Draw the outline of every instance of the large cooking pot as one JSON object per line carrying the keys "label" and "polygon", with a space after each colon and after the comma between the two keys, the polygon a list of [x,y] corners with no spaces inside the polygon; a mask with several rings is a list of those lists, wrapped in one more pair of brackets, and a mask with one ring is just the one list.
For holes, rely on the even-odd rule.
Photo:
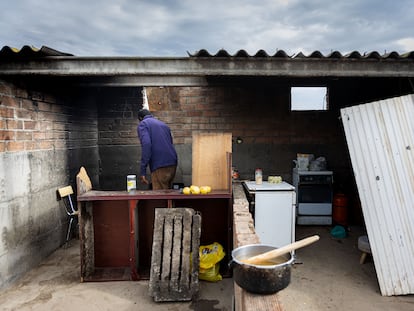
{"label": "large cooking pot", "polygon": [[232,251],[232,260],[230,264],[233,269],[233,278],[240,287],[250,292],[260,294],[273,294],[285,288],[289,285],[291,277],[291,266],[294,260],[294,258],[291,253],[280,256],[278,262],[270,261],[263,265],[248,264],[241,261],[245,259],[276,249],[276,247],[262,244],[253,244],[239,247]]}

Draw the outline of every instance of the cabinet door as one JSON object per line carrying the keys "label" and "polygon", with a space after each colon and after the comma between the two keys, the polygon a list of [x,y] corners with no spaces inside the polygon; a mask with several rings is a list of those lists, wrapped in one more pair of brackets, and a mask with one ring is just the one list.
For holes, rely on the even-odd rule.
{"label": "cabinet door", "polygon": [[255,197],[255,228],[262,244],[266,244],[278,247],[286,245],[294,241],[294,216],[295,212],[294,199],[295,191],[257,191]]}

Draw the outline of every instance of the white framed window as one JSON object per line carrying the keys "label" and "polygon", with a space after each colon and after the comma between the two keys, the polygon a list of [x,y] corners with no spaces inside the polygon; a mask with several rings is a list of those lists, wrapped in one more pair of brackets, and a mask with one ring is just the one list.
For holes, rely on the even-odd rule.
{"label": "white framed window", "polygon": [[313,87],[315,86],[310,87],[304,86],[306,87],[291,87],[291,111],[308,111],[321,110],[323,111],[328,110],[328,88],[323,86]]}

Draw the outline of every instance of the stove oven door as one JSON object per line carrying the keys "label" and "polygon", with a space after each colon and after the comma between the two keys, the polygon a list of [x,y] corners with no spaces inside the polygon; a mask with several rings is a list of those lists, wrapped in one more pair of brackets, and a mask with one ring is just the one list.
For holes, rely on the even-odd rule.
{"label": "stove oven door", "polygon": [[299,215],[332,215],[332,184],[299,184],[298,187],[298,202],[297,202]]}

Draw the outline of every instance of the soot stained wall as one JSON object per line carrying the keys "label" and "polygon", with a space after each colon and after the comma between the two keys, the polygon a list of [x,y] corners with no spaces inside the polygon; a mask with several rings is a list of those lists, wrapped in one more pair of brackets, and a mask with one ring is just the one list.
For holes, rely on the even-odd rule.
{"label": "soot stained wall", "polygon": [[[140,148],[136,132],[138,110],[142,105],[141,88],[76,88],[48,83],[40,87],[32,87],[19,83],[0,81],[0,228],[2,233],[0,243],[0,289],[7,286],[62,244],[68,220],[56,198],[56,188],[69,184],[75,187],[75,176],[81,166],[85,166],[95,189],[125,190],[125,175],[138,173],[140,154]],[[404,79],[336,79],[329,82],[330,96],[330,110],[323,112],[291,112],[289,108],[289,82],[271,85],[261,82],[239,85],[222,85],[206,87],[157,87],[147,88],[150,109],[156,117],[166,122],[171,127],[179,157],[176,181],[191,184],[192,134],[198,132],[231,132],[234,137],[242,137],[243,144],[233,144],[233,163],[239,170],[242,179],[251,179],[256,167],[261,167],[266,175],[281,175],[285,181],[291,182],[292,161],[298,153],[310,153],[327,158],[328,168],[334,171],[334,179],[351,197],[351,201],[356,207],[358,199],[351,166],[339,115],[340,108],[393,96],[404,95],[412,91],[412,86]],[[357,208],[351,207],[354,211],[352,216],[358,220],[360,213]]]}
{"label": "soot stained wall", "polygon": [[[242,144],[233,143],[233,165],[238,168],[242,179],[253,177],[255,167],[261,167],[266,175],[280,175],[290,183],[293,163],[297,153],[310,153],[327,158],[329,167],[336,170],[349,170],[349,163],[346,163],[346,147],[337,111],[332,110],[320,112],[290,112],[290,88],[257,85],[239,87],[232,86],[190,87],[157,87],[147,88],[149,107],[154,116],[167,123],[171,128],[179,157],[179,164],[176,181],[191,184],[192,135],[197,132],[231,132],[234,138],[240,137],[244,140]],[[132,89],[109,89],[102,91],[99,103],[99,149],[101,165],[100,183],[102,188],[121,190],[125,188],[125,178],[127,174],[137,174],[139,169],[140,149],[136,131],[138,109],[142,106],[141,88]]]}
{"label": "soot stained wall", "polygon": [[67,225],[67,217],[61,204],[57,199],[56,189],[71,184],[76,190],[75,176],[81,165],[87,165],[90,169],[92,179],[97,182],[97,175],[92,175],[97,166],[97,123],[96,106],[87,93],[82,91],[81,95],[74,90],[62,92],[55,88],[42,89],[38,88],[22,87],[0,80],[0,228],[1,232],[0,249],[0,288],[6,287],[36,265],[64,242]]}

